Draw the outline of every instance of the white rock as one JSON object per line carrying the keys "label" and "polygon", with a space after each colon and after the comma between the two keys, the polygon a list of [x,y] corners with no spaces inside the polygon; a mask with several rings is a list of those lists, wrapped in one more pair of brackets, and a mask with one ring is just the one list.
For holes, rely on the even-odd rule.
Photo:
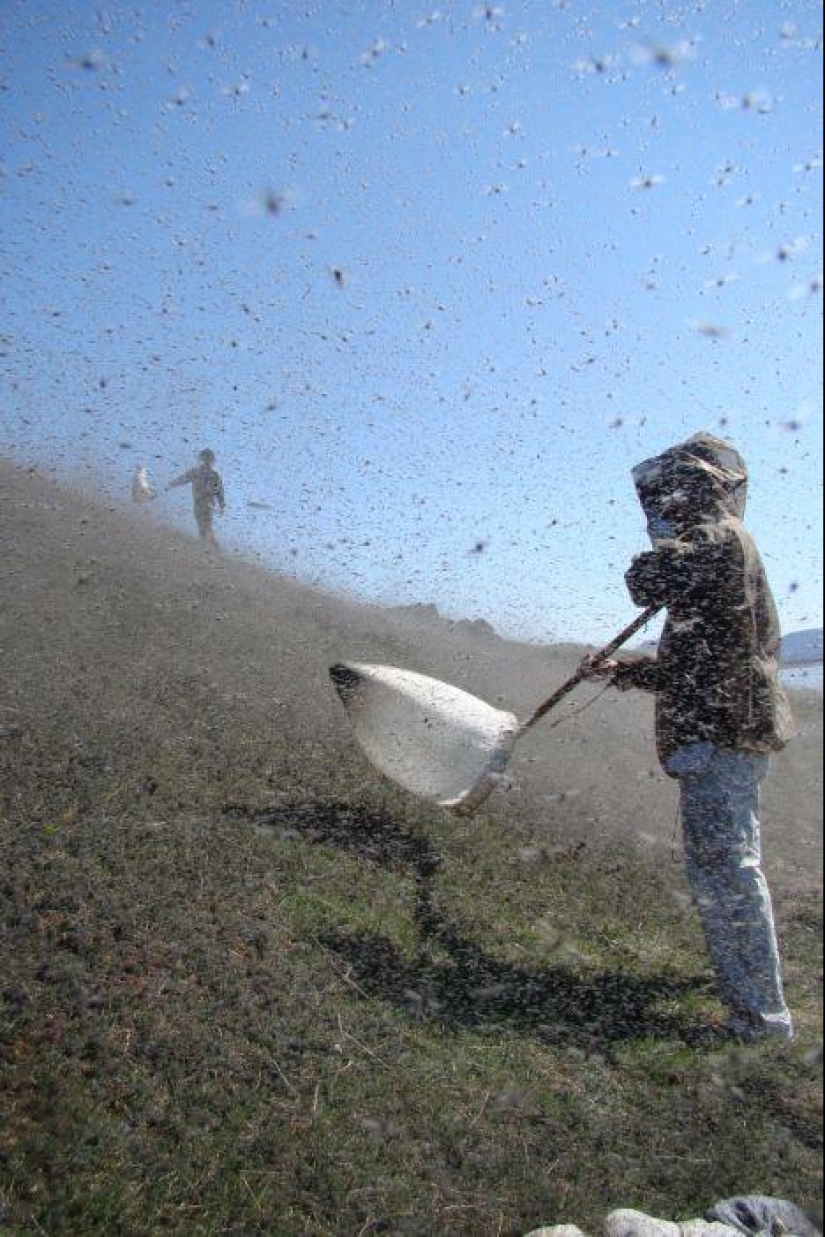
{"label": "white rock", "polygon": [[683,1237],[734,1237],[739,1231],[726,1224],[714,1221],[710,1222],[700,1219],[695,1219],[683,1222],[680,1226]]}
{"label": "white rock", "polygon": [[585,1234],[577,1227],[573,1225],[563,1225],[545,1226],[531,1231],[524,1237],[585,1237]]}
{"label": "white rock", "polygon": [[620,1209],[610,1213],[605,1222],[604,1237],[681,1237],[679,1224],[659,1219],[631,1209]]}

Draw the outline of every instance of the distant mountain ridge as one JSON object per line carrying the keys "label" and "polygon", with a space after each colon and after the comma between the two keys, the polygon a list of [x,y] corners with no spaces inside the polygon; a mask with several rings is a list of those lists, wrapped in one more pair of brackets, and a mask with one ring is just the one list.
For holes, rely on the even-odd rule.
{"label": "distant mountain ridge", "polygon": [[[391,613],[428,624],[433,624],[465,634],[478,636],[490,640],[504,640],[491,623],[482,618],[470,619],[447,619],[434,603],[408,603],[391,607]],[[780,662],[783,667],[805,667],[821,665],[823,661],[823,628],[793,630],[782,637]],[[648,639],[635,646],[639,651],[655,652],[659,641]]]}
{"label": "distant mountain ridge", "polygon": [[498,639],[502,638],[491,623],[484,618],[466,619],[448,619],[442,614],[434,603],[410,603],[391,607],[392,612],[398,615],[431,623],[441,624],[449,629],[453,629],[469,634],[473,634],[487,638]]}
{"label": "distant mountain ridge", "polygon": [[781,655],[781,663],[786,666],[814,665],[823,663],[823,628],[811,628],[788,633],[782,638]]}
{"label": "distant mountain ridge", "polygon": [[[784,667],[816,666],[823,664],[823,628],[811,628],[787,633],[782,639],[780,655],[780,664]],[[655,651],[658,642],[654,640],[647,640],[637,647],[642,651]]]}

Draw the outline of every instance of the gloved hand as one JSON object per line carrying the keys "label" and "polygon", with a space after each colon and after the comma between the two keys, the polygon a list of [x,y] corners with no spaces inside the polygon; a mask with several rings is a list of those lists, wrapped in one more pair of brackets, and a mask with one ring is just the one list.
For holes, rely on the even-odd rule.
{"label": "gloved hand", "polygon": [[595,679],[611,679],[617,671],[620,663],[614,658],[599,659],[596,654],[587,654],[579,666],[583,676],[586,680]]}

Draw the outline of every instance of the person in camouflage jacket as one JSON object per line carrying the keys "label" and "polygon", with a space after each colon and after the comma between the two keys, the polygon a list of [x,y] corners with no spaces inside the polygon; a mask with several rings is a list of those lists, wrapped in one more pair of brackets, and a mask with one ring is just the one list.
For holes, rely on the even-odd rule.
{"label": "person in camouflage jacket", "polygon": [[680,782],[680,802],[688,877],[699,908],[720,991],[731,1012],[731,1030],[747,1039],[769,1034],[790,1039],[793,1024],[783,994],[770,894],[762,871],[758,810],[760,786],[768,771],[770,754],[784,747],[791,735],[790,708],[778,678],[779,622],[759,550],[743,525],[748,473],[741,455],[729,443],[703,432],[634,468],[633,477],[654,549],[635,557],[625,577],[634,604],[665,606],[667,619],[656,655],[593,664],[592,676],[609,676],[619,689],[638,687],[655,693],[657,747],[664,770]]}

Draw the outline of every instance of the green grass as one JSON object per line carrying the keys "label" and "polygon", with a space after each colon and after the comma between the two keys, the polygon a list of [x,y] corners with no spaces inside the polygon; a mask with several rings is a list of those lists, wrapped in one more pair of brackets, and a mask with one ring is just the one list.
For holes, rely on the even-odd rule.
{"label": "green grass", "polygon": [[813,905],[783,915],[783,941],[801,1034],[797,1046],[737,1047],[712,1033],[721,1018],[692,912],[640,861],[583,852],[546,854],[499,829],[493,814],[460,826],[385,789],[369,798],[310,798],[285,776],[277,796],[261,784],[241,811],[235,785],[217,811],[213,783],[183,811],[154,796],[154,810],[98,815],[77,809],[77,784],[40,820],[8,815],[3,822],[4,895],[2,1022],[5,1121],[0,1137],[0,1199],[7,1233],[193,1233],[518,1235],[545,1221],[597,1226],[611,1206],[634,1206],[668,1217],[688,1217],[729,1192],[758,1190],[813,1204],[820,1194],[819,1067],[810,1052],[819,1031]]}

